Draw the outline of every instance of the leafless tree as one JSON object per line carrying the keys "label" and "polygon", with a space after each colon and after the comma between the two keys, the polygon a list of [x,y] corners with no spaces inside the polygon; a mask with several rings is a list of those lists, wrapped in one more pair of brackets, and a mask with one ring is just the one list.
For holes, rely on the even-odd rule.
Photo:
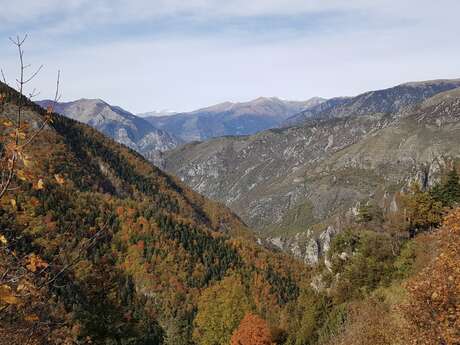
{"label": "leafless tree", "polygon": [[[55,94],[53,102],[47,109],[46,116],[41,116],[37,118],[38,124],[34,129],[27,125],[24,116],[24,110],[27,102],[35,97],[40,93],[35,89],[26,97],[24,93],[25,87],[36,78],[43,68],[43,64],[28,75],[26,71],[33,66],[24,62],[24,51],[23,47],[27,39],[27,34],[23,37],[10,38],[11,43],[14,45],[18,52],[19,66],[19,77],[15,80],[18,93],[15,112],[10,114],[5,106],[8,96],[6,92],[0,93],[0,115],[4,116],[4,121],[0,123],[2,131],[0,133],[2,141],[0,144],[0,198],[2,198],[6,193],[15,189],[12,185],[15,175],[21,178],[24,172],[21,167],[26,166],[28,162],[24,149],[28,147],[34,140],[46,127],[51,122],[54,106],[60,98],[59,90],[60,78],[60,71],[58,71],[57,77]],[[4,71],[1,69],[1,74],[4,84],[8,85]]]}

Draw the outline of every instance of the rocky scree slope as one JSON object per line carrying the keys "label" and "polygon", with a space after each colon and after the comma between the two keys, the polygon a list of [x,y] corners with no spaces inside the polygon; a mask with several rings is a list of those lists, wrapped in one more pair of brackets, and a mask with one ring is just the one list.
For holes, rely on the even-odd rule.
{"label": "rocky scree slope", "polygon": [[[307,121],[303,126],[265,131],[252,136],[236,138],[219,138],[203,143],[192,143],[167,153],[165,160],[165,169],[178,176],[187,184],[200,193],[225,203],[249,224],[258,230],[260,237],[268,240],[277,247],[290,251],[309,262],[316,262],[328,246],[331,237],[340,230],[344,215],[353,215],[359,202],[374,200],[386,211],[398,210],[397,194],[413,180],[418,180],[423,185],[432,185],[460,156],[460,93],[455,89],[434,96],[395,114],[373,113],[334,117],[335,111],[320,119]],[[444,86],[434,87],[432,82],[426,84],[429,90],[445,88]],[[395,101],[407,98],[398,94]],[[443,81],[442,85],[453,85]],[[430,95],[431,91],[421,92]]]}

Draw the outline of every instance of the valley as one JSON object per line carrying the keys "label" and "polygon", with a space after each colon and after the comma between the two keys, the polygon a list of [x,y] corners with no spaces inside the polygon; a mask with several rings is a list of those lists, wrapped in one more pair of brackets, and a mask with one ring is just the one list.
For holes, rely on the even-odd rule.
{"label": "valley", "polygon": [[[19,68],[15,79],[1,67],[0,96],[0,345],[460,345],[460,79],[439,79],[401,83],[402,76],[448,76],[445,50],[417,51],[416,59],[401,48],[408,43],[398,40],[422,21],[415,16],[382,25],[361,2],[352,1],[345,7],[295,3],[295,16],[285,3],[225,3],[213,8],[212,1],[171,4],[101,3],[97,0],[91,5],[73,0],[71,5],[49,1],[14,11],[16,5],[6,6],[0,14],[4,27],[32,28],[40,39],[29,50],[63,62],[68,73],[58,69],[53,99],[36,100],[42,93],[33,86],[44,66],[32,67],[24,56],[28,34],[11,38]],[[359,37],[372,30],[372,40],[357,50],[349,36],[349,24],[360,27]],[[101,99],[116,100],[135,109],[200,109],[188,112],[157,110],[136,114]],[[76,100],[61,101],[62,80]],[[292,96],[293,101],[278,97],[256,97],[260,93]],[[432,35],[417,31],[427,49]],[[399,85],[374,90],[374,85],[385,82]],[[206,106],[227,99],[252,99]],[[322,40],[326,37],[334,43],[332,51]],[[330,97],[306,97],[324,92]],[[381,34],[386,25],[395,30]],[[439,6],[429,11],[431,20]],[[396,52],[397,60],[384,55]]]}
{"label": "valley", "polygon": [[[360,203],[375,202],[386,212],[397,211],[399,207],[398,196],[414,181],[418,181],[424,186],[430,186],[439,181],[443,172],[457,163],[460,157],[459,94],[455,88],[460,83],[456,80],[420,83],[411,85],[409,94],[405,94],[407,86],[373,92],[381,96],[369,99],[368,94],[358,96],[347,101],[349,106],[338,105],[297,126],[270,130],[246,137],[224,137],[200,143],[192,143],[167,152],[164,157],[164,168],[200,193],[226,204],[248,224],[256,229],[261,238],[307,261],[317,262],[325,244],[319,238],[331,232],[340,232],[346,223],[345,219],[351,217]],[[404,104],[396,113],[383,112],[393,96],[393,103]],[[412,100],[401,103],[401,99]]]}

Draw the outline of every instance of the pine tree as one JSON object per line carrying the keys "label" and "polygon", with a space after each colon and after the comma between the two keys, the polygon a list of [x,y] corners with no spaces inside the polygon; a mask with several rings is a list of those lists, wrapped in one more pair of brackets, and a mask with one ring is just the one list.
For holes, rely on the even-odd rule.
{"label": "pine tree", "polygon": [[405,212],[407,225],[406,228],[411,236],[412,236],[421,231],[429,230],[438,225],[439,225],[442,220],[443,212],[442,203],[433,198],[431,194],[422,190],[419,184],[413,184],[410,188],[410,192],[404,196],[403,201]]}
{"label": "pine tree", "polygon": [[447,176],[447,178],[445,182],[434,187],[431,193],[434,199],[441,202],[445,207],[451,207],[460,202],[460,178],[456,170],[454,168]]}

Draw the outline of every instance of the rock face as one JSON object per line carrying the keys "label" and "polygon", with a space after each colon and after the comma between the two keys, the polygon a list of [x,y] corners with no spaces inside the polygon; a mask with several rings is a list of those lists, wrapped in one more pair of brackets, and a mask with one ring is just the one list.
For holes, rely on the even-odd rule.
{"label": "rock face", "polygon": [[186,142],[206,140],[210,138],[222,136],[249,135],[266,129],[278,127],[280,123],[289,117],[300,112],[322,103],[326,100],[316,97],[304,102],[285,101],[277,98],[266,98],[262,97],[252,101],[241,103],[235,103],[227,102],[188,113],[182,113],[171,116],[153,116],[145,118],[157,128],[163,129]]}
{"label": "rock face", "polygon": [[[154,162],[158,159],[159,153],[176,147],[181,141],[175,138],[166,132],[155,127],[147,121],[128,112],[119,107],[112,106],[101,100],[95,99],[82,99],[73,102],[63,103],[57,103],[54,107],[55,112],[91,126],[118,142],[127,146],[137,151]],[[36,102],[42,107],[46,107],[52,102],[48,100]]]}
{"label": "rock face", "polygon": [[291,237],[267,237],[263,239],[260,239],[260,243],[270,247],[275,247],[285,252],[289,252],[298,258],[301,258],[306,264],[313,265],[317,264],[321,259],[325,257],[325,254],[329,251],[332,239],[339,232],[332,226],[328,226],[326,229],[315,235],[309,230],[303,233],[298,233]]}
{"label": "rock face", "polygon": [[[191,143],[164,154],[164,169],[178,176],[197,191],[211,198],[224,202],[250,225],[258,230],[260,237],[281,249],[290,251],[308,262],[315,262],[328,247],[332,233],[327,226],[334,223],[334,231],[341,230],[337,220],[352,214],[352,209],[360,201],[373,200],[386,210],[398,210],[396,194],[406,187],[411,181],[416,180],[427,186],[436,182],[443,171],[451,166],[452,162],[460,158],[460,91],[454,89],[428,98],[418,97],[419,103],[410,103],[409,108],[401,108],[395,113],[372,113],[357,112],[346,115],[335,108],[320,118],[307,120],[302,126],[268,130],[252,136],[218,138],[202,143]],[[431,96],[434,91],[457,85],[458,81],[441,81],[413,84],[408,84],[399,90],[422,88],[417,94]],[[395,103],[400,104],[401,100],[413,99],[412,93],[403,95],[392,91]],[[366,98],[374,98],[376,93],[368,93]],[[397,109],[394,105],[387,109]],[[388,97],[385,103],[391,103]],[[364,96],[355,97],[362,100]]]}

